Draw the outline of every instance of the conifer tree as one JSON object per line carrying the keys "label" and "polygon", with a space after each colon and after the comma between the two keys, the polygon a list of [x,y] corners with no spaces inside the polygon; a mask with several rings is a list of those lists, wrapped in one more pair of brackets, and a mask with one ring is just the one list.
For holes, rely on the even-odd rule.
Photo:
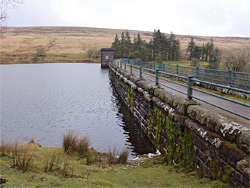
{"label": "conifer tree", "polygon": [[186,50],[186,51],[190,53],[189,55],[189,59],[190,61],[193,56],[194,58],[194,50],[196,45],[193,39],[193,37],[191,37],[191,41],[190,41]]}
{"label": "conifer tree", "polygon": [[114,40],[113,44],[112,42],[112,47],[114,51],[114,57],[116,58],[120,57],[120,51],[119,50],[120,46],[120,42],[117,33]]}
{"label": "conifer tree", "polygon": [[131,40],[129,34],[129,32],[126,32],[125,39],[125,46],[124,44],[125,51],[125,55],[124,53],[125,57],[130,58],[131,56],[131,49],[132,45],[131,44]]}
{"label": "conifer tree", "polygon": [[120,50],[120,55],[121,57],[125,57],[126,56],[125,52],[126,54],[126,49],[125,44],[126,46],[126,41],[124,32],[122,32],[121,35],[120,45],[120,49],[119,52]]}

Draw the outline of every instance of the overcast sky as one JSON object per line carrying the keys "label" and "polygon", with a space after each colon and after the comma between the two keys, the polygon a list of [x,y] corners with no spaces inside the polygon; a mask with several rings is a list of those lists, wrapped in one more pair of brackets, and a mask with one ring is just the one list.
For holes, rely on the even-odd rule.
{"label": "overcast sky", "polygon": [[104,28],[125,29],[152,31],[159,28],[162,32],[170,33],[172,31],[177,34],[197,35],[208,36],[233,36],[250,37],[250,0],[24,0],[24,3],[17,8],[8,9],[8,18],[5,24],[7,26],[80,26]]}

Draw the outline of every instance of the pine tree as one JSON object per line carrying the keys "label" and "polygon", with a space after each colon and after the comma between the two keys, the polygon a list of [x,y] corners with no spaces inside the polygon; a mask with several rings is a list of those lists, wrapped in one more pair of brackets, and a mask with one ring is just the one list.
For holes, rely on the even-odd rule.
{"label": "pine tree", "polygon": [[221,53],[218,47],[216,47],[215,50],[212,51],[211,55],[210,55],[208,68],[211,69],[218,69],[219,67],[220,62],[221,58]]}
{"label": "pine tree", "polygon": [[119,51],[120,46],[120,42],[117,33],[114,40],[113,44],[112,42],[112,47],[114,51],[114,57],[116,58],[121,57],[120,54],[120,49]]}
{"label": "pine tree", "polygon": [[121,57],[125,57],[126,53],[125,55],[126,51],[126,47],[125,44],[126,46],[126,41],[124,32],[121,33],[120,49],[120,55]]}
{"label": "pine tree", "polygon": [[193,57],[199,59],[200,59],[202,52],[201,48],[199,46],[195,45],[193,53]]}
{"label": "pine tree", "polygon": [[132,44],[131,46],[131,40],[129,34],[129,32],[126,32],[125,39],[125,55],[124,53],[125,57],[126,57],[130,58],[131,56],[131,48]]}
{"label": "pine tree", "polygon": [[193,39],[193,37],[191,37],[191,41],[190,41],[186,50],[186,51],[190,53],[189,59],[190,61],[193,56],[194,58],[194,50],[196,45]]}

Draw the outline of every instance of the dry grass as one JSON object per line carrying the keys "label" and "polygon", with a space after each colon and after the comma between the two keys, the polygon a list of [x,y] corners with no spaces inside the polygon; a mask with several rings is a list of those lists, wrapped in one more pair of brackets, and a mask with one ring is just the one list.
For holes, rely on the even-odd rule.
{"label": "dry grass", "polygon": [[63,144],[64,152],[67,154],[71,155],[72,153],[76,152],[80,155],[84,155],[84,154],[88,153],[90,144],[91,144],[90,138],[88,136],[80,137],[78,134],[71,130],[70,130],[65,134],[63,136]]}
{"label": "dry grass", "polygon": [[115,147],[113,149],[109,149],[107,157],[107,162],[109,165],[122,164],[126,164],[128,159],[129,154],[129,150],[128,149],[124,149],[120,151]]}
{"label": "dry grass", "polygon": [[[128,30],[106,29],[82,27],[1,27],[1,47],[0,51],[1,55],[1,63],[32,63],[34,62],[33,58],[36,53],[36,49],[43,48],[46,52],[45,62],[97,62],[101,59],[92,59],[87,57],[87,49],[99,49],[103,47],[110,47],[114,39],[116,32],[119,36],[123,30],[124,33]],[[222,50],[224,55],[231,54],[232,52],[236,53],[240,51],[250,42],[250,38],[228,37],[213,37],[215,46],[217,46]],[[182,57],[185,58],[186,54],[185,50],[190,39],[190,36],[181,35],[177,35],[181,42],[181,47]],[[152,38],[152,32],[143,31],[137,31],[129,30],[131,38],[136,34],[140,32],[142,38],[148,41]],[[199,45],[210,41],[211,37],[203,37],[195,36],[194,38],[195,42]]]}
{"label": "dry grass", "polygon": [[11,167],[16,167],[24,172],[26,172],[32,165],[34,158],[34,152],[35,152],[34,148],[32,144],[20,145],[17,140],[16,140],[12,146],[11,150],[11,154],[12,162]]}
{"label": "dry grass", "polygon": [[7,143],[3,140],[1,142],[0,149],[0,153],[2,157],[5,156],[6,156],[11,152],[12,148],[11,144]]}
{"label": "dry grass", "polygon": [[89,150],[89,149],[91,142],[89,137],[87,136],[83,136],[85,137],[80,137],[78,140],[77,146],[77,150],[78,154],[82,155],[86,154]]}
{"label": "dry grass", "polygon": [[65,153],[70,155],[71,154],[77,150],[78,135],[75,132],[71,130],[70,130],[65,134],[63,136],[63,145],[64,151]]}
{"label": "dry grass", "polygon": [[44,172],[48,172],[49,170],[49,172],[53,171],[53,169],[58,167],[62,162],[63,156],[58,152],[53,152],[53,153],[45,157],[47,158],[44,158]]}

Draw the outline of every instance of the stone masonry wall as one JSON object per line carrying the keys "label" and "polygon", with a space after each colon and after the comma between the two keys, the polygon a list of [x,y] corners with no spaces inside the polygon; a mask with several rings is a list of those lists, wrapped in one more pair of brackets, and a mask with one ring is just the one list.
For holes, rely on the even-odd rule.
{"label": "stone masonry wall", "polygon": [[250,164],[249,159],[250,137],[250,130],[226,119],[218,115],[214,114],[203,108],[194,100],[189,101],[183,98],[174,95],[166,91],[159,86],[156,86],[146,80],[138,78],[133,75],[118,68],[110,64],[110,78],[115,88],[132,113],[135,121],[148,136],[152,142],[166,157],[167,163],[184,166],[188,169],[196,166],[204,176],[214,179],[220,179],[225,182],[229,182],[234,186],[242,186],[249,187]]}

